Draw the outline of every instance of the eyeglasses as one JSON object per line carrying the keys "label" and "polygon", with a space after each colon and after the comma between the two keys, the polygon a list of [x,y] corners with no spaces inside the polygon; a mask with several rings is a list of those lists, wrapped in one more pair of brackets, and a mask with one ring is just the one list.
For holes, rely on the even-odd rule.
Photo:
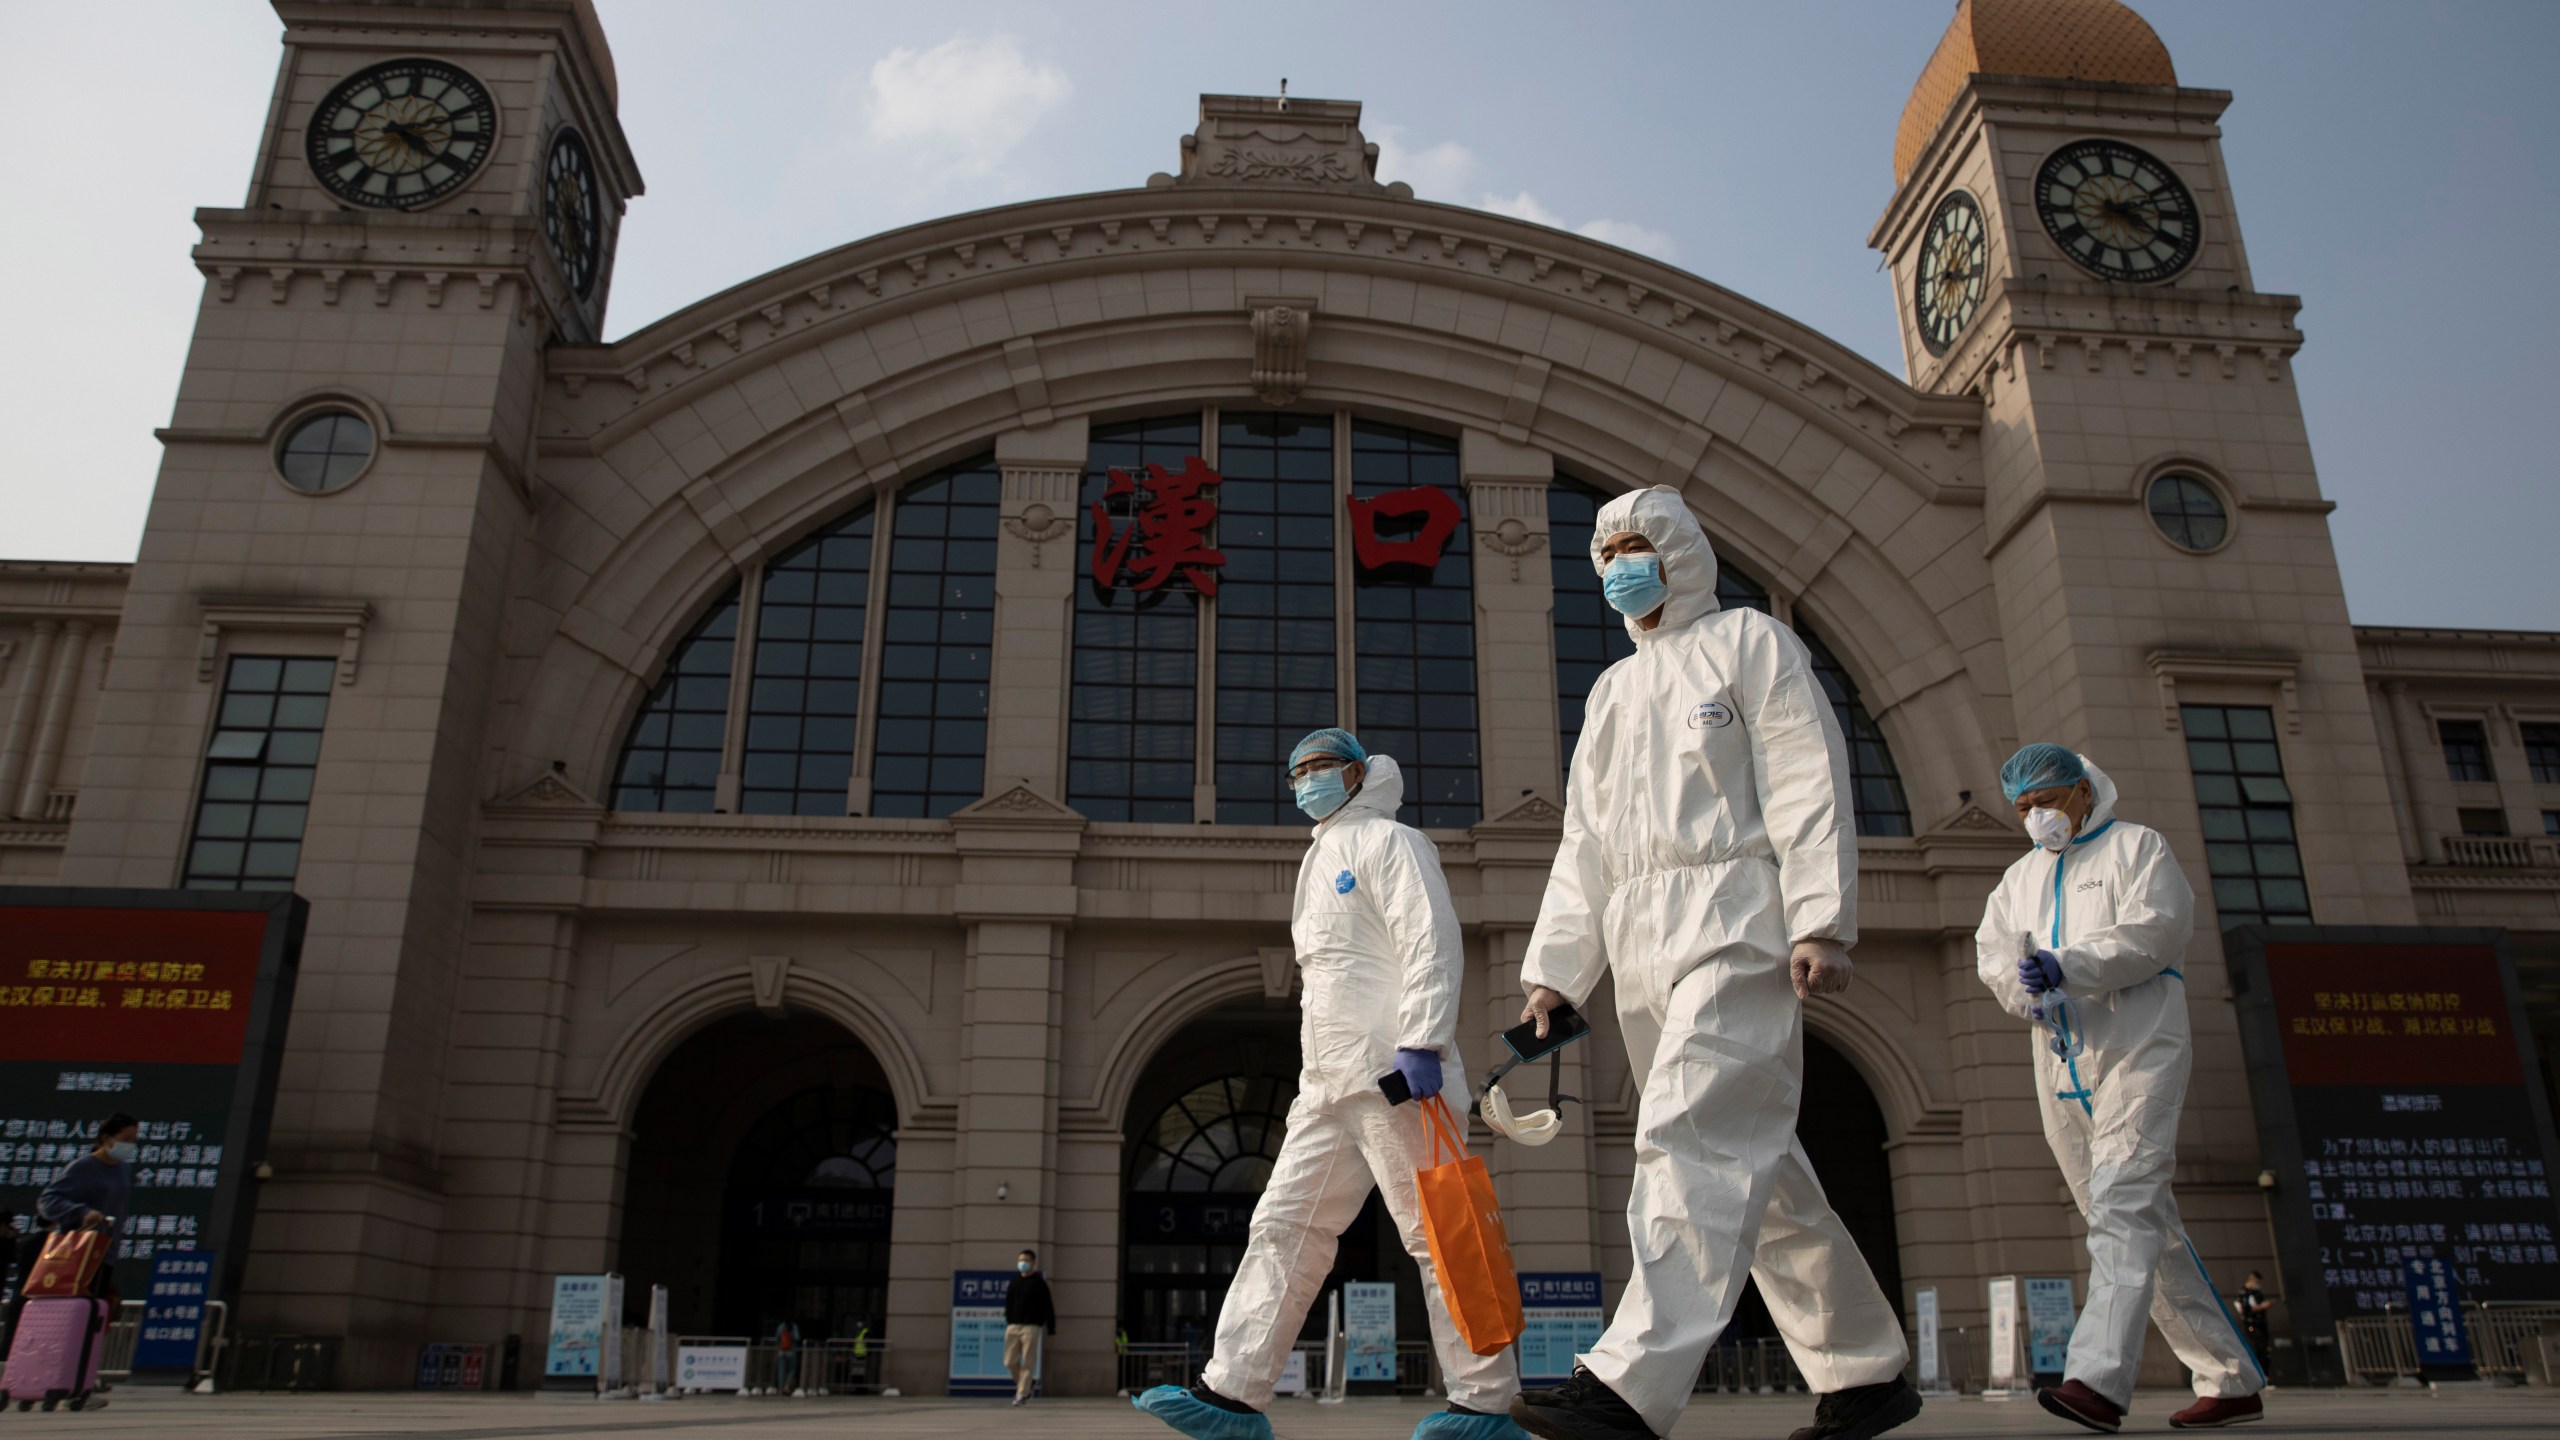
{"label": "eyeglasses", "polygon": [[1351,762],[1334,755],[1316,755],[1311,756],[1295,765],[1284,770],[1284,778],[1292,783],[1313,775],[1340,769]]}

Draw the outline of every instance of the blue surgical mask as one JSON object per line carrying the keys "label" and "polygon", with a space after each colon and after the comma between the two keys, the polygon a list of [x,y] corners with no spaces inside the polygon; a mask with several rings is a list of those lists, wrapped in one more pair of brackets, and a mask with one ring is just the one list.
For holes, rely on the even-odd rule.
{"label": "blue surgical mask", "polygon": [[112,1142],[106,1151],[109,1156],[120,1163],[128,1163],[134,1160],[138,1152],[138,1147],[134,1142],[126,1141]]}
{"label": "blue surgical mask", "polygon": [[1293,782],[1293,790],[1297,806],[1312,819],[1321,821],[1337,811],[1347,802],[1348,795],[1341,767],[1337,767],[1304,776]]}
{"label": "blue surgical mask", "polygon": [[1027,1275],[1032,1271],[1032,1262],[1025,1260],[1017,1260],[1017,1273]]}
{"label": "blue surgical mask", "polygon": [[1609,604],[1623,615],[1639,618],[1652,612],[1662,604],[1668,588],[1662,576],[1659,557],[1649,554],[1621,556],[1611,561],[1604,572],[1602,589]]}

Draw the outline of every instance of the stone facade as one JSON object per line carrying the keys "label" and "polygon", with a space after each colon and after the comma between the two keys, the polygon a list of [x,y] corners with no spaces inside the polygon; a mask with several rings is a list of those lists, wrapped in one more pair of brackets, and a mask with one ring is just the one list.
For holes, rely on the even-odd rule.
{"label": "stone facade", "polygon": [[[2026,1042],[1974,980],[1970,930],[2019,839],[1996,805],[1996,766],[2022,737],[2086,745],[2209,891],[2178,702],[2276,707],[2319,919],[2499,923],[2560,937],[2560,871],[2546,840],[2447,840],[2457,809],[2500,806],[2529,838],[2560,789],[2533,790],[2516,726],[2560,705],[2553,637],[2351,629],[2291,377],[2296,300],[2254,291],[2218,153],[2222,92],[1976,75],[1964,82],[1873,236],[1908,297],[1920,225],[1950,186],[1978,197],[1994,237],[1982,311],[1943,359],[1911,340],[1910,384],[1770,310],[1640,255],[1379,184],[1354,103],[1207,96],[1178,168],[1139,187],[936,221],[847,246],[743,283],[611,345],[542,236],[539,143],[574,124],[598,159],[608,279],[614,219],[637,190],[601,31],[583,0],[440,9],[280,0],[287,52],[245,205],[199,212],[206,293],[135,565],[0,564],[0,881],[163,887],[179,881],[221,661],[234,654],[327,656],[339,664],[296,886],[313,904],[242,1326],[346,1336],[351,1379],[397,1384],[422,1339],[543,1333],[550,1274],[626,1266],[644,1095],[687,1038],[738,1015],[821,1016],[856,1041],[896,1104],[897,1176],[885,1305],[894,1384],[939,1388],[951,1274],[1041,1248],[1061,1306],[1052,1388],[1111,1389],[1133,1098],[1187,1025],[1243,1007],[1286,1011],[1296,828],[1090,822],[1064,803],[1078,495],[1092,425],[1166,410],[1273,406],[1393,420],[1457,437],[1473,530],[1483,823],[1436,834],[1469,941],[1465,1042],[1479,1067],[1512,999],[1561,812],[1546,490],[1558,473],[1678,488],[1779,614],[1818,622],[1894,751],[1916,834],[1862,842],[1857,989],[1811,1005],[1807,1028],[1851,1062],[1882,1112],[1902,1289],[1938,1286],[1951,1324],[1977,1319],[1985,1275],[2078,1272],[2077,1228],[2035,1121]],[[943,820],[869,817],[872,756],[858,745],[844,816],[640,813],[606,806],[630,718],[706,606],[816,527],[951,460],[992,451],[1002,482],[983,798]],[[483,76],[502,111],[500,152],[459,196],[419,212],[341,210],[311,182],[298,137],[321,92],[365,62],[406,53],[443,56]],[[2208,241],[2172,286],[2070,280],[2023,209],[2037,162],[2063,136],[2139,136],[2195,189]],[[1524,1268],[1623,1271],[1634,1079],[1605,1037],[1565,1067],[1591,1116],[1546,1150],[1490,1149]],[[2180,1194],[2198,1247],[2218,1275],[2268,1261],[2257,1148],[2211,923],[2189,956],[2200,1078],[2181,1138]],[[380,452],[354,485],[316,496],[281,483],[273,451],[294,420],[328,404],[366,416]],[[2231,536],[2209,554],[2168,546],[2143,513],[2147,482],[2174,465],[2230,497]],[[2420,716],[2480,715],[2502,746],[2494,798],[2445,783]],[[720,799],[736,810],[739,718],[733,704]]]}

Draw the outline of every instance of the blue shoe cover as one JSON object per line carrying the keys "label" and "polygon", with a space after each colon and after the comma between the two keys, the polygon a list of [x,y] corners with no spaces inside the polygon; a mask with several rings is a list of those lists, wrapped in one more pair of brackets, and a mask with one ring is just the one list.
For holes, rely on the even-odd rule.
{"label": "blue shoe cover", "polygon": [[1458,1414],[1442,1411],[1424,1417],[1413,1433],[1412,1440],[1530,1440],[1528,1433],[1515,1424],[1506,1414]]}
{"label": "blue shoe cover", "polygon": [[1274,1440],[1274,1433],[1267,1418],[1259,1413],[1236,1413],[1202,1402],[1182,1386],[1158,1385],[1133,1398],[1133,1407],[1157,1417],[1190,1440]]}

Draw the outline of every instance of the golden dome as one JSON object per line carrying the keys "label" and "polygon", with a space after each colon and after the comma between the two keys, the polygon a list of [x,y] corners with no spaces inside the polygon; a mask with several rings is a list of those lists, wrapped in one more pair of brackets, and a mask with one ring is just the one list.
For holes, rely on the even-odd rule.
{"label": "golden dome", "polygon": [[1895,183],[1901,184],[1972,74],[1998,74],[2162,86],[2177,84],[2170,55],[2148,23],[2118,0],[1959,0],[1953,19],[1914,87],[1898,127],[1894,156]]}

